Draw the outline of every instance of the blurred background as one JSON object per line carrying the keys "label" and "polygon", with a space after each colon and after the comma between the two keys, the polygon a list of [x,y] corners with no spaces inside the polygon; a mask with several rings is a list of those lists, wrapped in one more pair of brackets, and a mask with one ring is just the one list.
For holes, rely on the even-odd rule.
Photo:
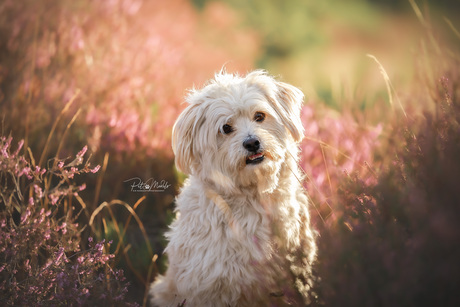
{"label": "blurred background", "polygon": [[[0,5],[0,113],[2,137],[12,136],[14,145],[24,139],[21,155],[43,168],[49,168],[53,159],[71,159],[87,144],[92,164],[102,166],[96,174],[88,173],[75,178],[76,184],[86,183],[73,207],[86,213],[74,217],[79,225],[77,238],[84,250],[88,237],[114,242],[104,250],[115,255],[112,266],[123,269],[129,283],[126,299],[145,305],[146,287],[165,266],[163,233],[174,216],[174,198],[185,176],[176,171],[170,143],[172,125],[184,106],[183,98],[189,88],[201,86],[224,66],[230,72],[244,74],[253,69],[265,69],[271,74],[302,89],[306,96],[302,117],[306,129],[301,165],[306,175],[304,185],[312,199],[311,214],[319,233],[320,249],[318,271],[320,278],[314,304],[329,306],[385,306],[400,302],[400,306],[410,306],[439,280],[446,281],[445,292],[433,294],[448,307],[460,300],[449,291],[452,281],[445,270],[459,273],[458,267],[442,270],[434,281],[419,286],[396,275],[408,262],[394,262],[394,258],[407,259],[407,243],[428,247],[422,251],[445,250],[444,256],[452,260],[459,250],[451,251],[448,246],[458,245],[459,229],[444,216],[458,216],[455,204],[447,211],[438,208],[440,219],[430,223],[447,225],[440,236],[448,239],[441,249],[425,242],[440,241],[429,228],[419,232],[420,216],[412,223],[406,215],[398,215],[407,202],[428,198],[410,188],[386,191],[382,182],[407,182],[405,155],[411,152],[410,140],[430,139],[414,137],[423,131],[435,131],[442,125],[426,126],[426,114],[455,106],[457,96],[460,29],[460,2],[453,0],[432,1],[336,0],[322,1],[282,0],[113,0],[103,1],[81,0],[1,0]],[[170,186],[159,192],[134,192],[128,179],[166,181]],[[371,211],[380,206],[378,194],[407,195],[396,199],[390,209]],[[420,253],[426,258],[406,275],[419,277],[425,263],[436,263],[438,255]],[[445,120],[447,127],[456,127],[457,120],[436,116],[428,123]],[[354,234],[367,227],[373,227],[365,239]],[[122,206],[100,206],[113,201],[126,203],[132,210]],[[404,223],[387,236],[388,224]],[[416,243],[413,233],[423,233],[424,243]],[[383,251],[371,244],[376,237],[385,247]],[[452,144],[455,133],[442,139]],[[432,147],[441,151],[450,146],[443,144]],[[453,161],[446,169],[455,170],[458,165]],[[370,267],[376,271],[369,275],[363,274]],[[33,195],[26,180],[21,183]],[[392,178],[393,168],[401,172]],[[364,259],[373,259],[366,267]]]}

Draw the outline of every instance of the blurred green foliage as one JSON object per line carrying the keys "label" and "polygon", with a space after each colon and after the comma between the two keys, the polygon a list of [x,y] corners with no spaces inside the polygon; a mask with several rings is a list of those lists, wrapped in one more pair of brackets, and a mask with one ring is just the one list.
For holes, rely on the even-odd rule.
{"label": "blurred green foliage", "polygon": [[[261,39],[261,49],[255,66],[267,70],[300,87],[305,93],[308,101],[320,101],[338,110],[355,109],[359,112],[365,109],[372,109],[376,102],[387,101],[388,97],[384,82],[377,65],[365,55],[372,54],[378,58],[387,71],[390,78],[402,88],[411,82],[415,74],[414,51],[420,48],[420,37],[425,30],[417,18],[409,1],[357,0],[342,1],[338,0],[320,1],[296,0],[285,1],[277,0],[222,0],[237,12],[241,23],[256,30]],[[459,6],[458,1],[417,1],[422,11],[436,11],[436,16],[446,16],[455,26],[457,14],[454,9]],[[195,7],[202,10],[216,0],[194,0]]]}

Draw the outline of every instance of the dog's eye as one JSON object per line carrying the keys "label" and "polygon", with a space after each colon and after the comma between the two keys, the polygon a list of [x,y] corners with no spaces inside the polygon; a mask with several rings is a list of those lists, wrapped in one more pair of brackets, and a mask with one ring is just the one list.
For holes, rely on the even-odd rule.
{"label": "dog's eye", "polygon": [[233,127],[228,124],[226,124],[222,126],[222,131],[224,134],[228,134],[232,132],[233,132]]}
{"label": "dog's eye", "polygon": [[265,115],[264,113],[260,112],[256,112],[254,116],[254,120],[257,122],[262,122],[264,121],[266,116]]}

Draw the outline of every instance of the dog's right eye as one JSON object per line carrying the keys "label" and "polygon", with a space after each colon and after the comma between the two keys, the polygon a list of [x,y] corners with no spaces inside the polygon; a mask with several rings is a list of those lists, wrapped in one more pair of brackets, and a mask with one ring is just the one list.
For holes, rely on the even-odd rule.
{"label": "dog's right eye", "polygon": [[224,134],[228,134],[232,132],[233,132],[233,127],[228,124],[226,124],[222,126],[222,131]]}

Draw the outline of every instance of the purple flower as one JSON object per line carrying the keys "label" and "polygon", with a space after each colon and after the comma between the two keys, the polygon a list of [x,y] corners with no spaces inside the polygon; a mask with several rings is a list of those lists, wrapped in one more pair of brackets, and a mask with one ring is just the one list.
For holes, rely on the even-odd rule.
{"label": "purple flower", "polygon": [[22,149],[24,142],[23,138],[22,140],[19,141],[18,146],[18,147],[12,156],[15,157],[20,153],[18,152]]}
{"label": "purple flower", "polygon": [[[4,158],[9,158],[8,149],[11,143],[12,139],[12,137],[9,137],[3,145],[3,146],[0,150],[1,153]],[[2,138],[2,142],[5,141],[5,138]]]}
{"label": "purple flower", "polygon": [[62,247],[60,247],[58,251],[57,253],[56,251],[55,258],[56,256],[55,264],[59,264],[63,255],[64,255],[64,248]]}
{"label": "purple flower", "polygon": [[[29,217],[30,217],[31,213],[31,212],[28,207],[21,217],[21,224],[24,224]],[[33,204],[33,198],[30,198],[29,200],[29,204]]]}
{"label": "purple flower", "polygon": [[88,148],[87,148],[86,144],[82,149],[77,155],[77,158],[82,158],[86,152]]}
{"label": "purple flower", "polygon": [[41,199],[43,196],[43,191],[41,187],[39,185],[35,184],[34,185],[34,191],[36,195],[37,198]]}

